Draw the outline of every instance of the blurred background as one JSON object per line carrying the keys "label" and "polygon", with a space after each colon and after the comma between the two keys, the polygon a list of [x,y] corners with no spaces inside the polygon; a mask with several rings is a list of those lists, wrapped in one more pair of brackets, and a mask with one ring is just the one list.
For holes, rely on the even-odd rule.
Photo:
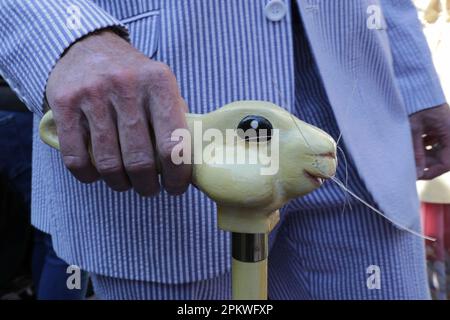
{"label": "blurred background", "polygon": [[[435,241],[426,241],[427,262],[430,288],[433,299],[446,300],[450,297],[450,172],[429,182],[418,182],[417,185],[420,198],[422,202],[421,208],[422,220],[425,234],[435,239]],[[433,59],[448,101],[450,97],[450,0],[415,0],[419,16],[423,25],[423,29],[433,56]]]}

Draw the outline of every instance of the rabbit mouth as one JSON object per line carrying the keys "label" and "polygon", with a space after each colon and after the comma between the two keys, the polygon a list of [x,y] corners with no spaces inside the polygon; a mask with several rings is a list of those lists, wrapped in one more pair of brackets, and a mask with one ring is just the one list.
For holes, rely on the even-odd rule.
{"label": "rabbit mouth", "polygon": [[319,187],[324,183],[325,179],[325,178],[312,173],[306,170],[304,170],[304,174],[307,179],[314,185],[318,187]]}
{"label": "rabbit mouth", "polygon": [[328,179],[334,175],[336,168],[336,155],[332,151],[327,153],[319,154],[314,155],[314,159],[311,167],[303,170],[305,176],[314,186],[319,187]]}
{"label": "rabbit mouth", "polygon": [[336,153],[334,152],[325,152],[327,153],[314,154],[312,155],[316,157],[327,158],[336,159]]}

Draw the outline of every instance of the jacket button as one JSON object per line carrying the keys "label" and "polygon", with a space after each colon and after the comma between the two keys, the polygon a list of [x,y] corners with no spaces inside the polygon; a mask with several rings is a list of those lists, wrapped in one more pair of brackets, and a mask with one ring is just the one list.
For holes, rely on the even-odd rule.
{"label": "jacket button", "polygon": [[267,4],[264,10],[265,15],[267,19],[274,22],[282,20],[286,15],[287,11],[287,8],[286,3],[280,0],[272,0],[267,3]]}

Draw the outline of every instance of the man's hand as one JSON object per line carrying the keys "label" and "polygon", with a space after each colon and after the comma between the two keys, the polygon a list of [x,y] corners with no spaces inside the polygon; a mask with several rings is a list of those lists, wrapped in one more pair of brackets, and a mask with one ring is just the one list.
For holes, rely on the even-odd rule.
{"label": "man's hand", "polygon": [[417,174],[418,179],[427,180],[432,179],[450,170],[450,110],[449,105],[445,104],[440,106],[428,109],[415,113],[410,116],[410,122],[412,131],[416,164]]}
{"label": "man's hand", "polygon": [[[149,196],[159,192],[159,185],[156,164],[159,160],[161,165],[163,186],[169,193],[178,194],[185,192],[191,177],[191,167],[185,164],[175,165],[171,160],[172,147],[179,142],[171,142],[171,133],[178,128],[187,128],[185,113],[187,108],[180,94],[175,77],[167,65],[151,60],[113,32],[105,31],[89,36],[74,44],[57,63],[49,78],[46,93],[48,102],[54,114],[63,159],[66,166],[78,180],[89,184],[101,178],[115,191],[124,191],[133,188],[141,195]],[[92,154],[95,168],[91,162],[88,149],[89,143],[92,147]],[[151,137],[154,131],[154,143]]]}

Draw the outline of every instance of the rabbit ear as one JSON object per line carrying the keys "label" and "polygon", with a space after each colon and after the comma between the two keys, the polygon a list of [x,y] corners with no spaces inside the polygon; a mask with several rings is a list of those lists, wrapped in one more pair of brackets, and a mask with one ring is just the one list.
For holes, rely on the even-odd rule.
{"label": "rabbit ear", "polygon": [[59,142],[57,134],[56,125],[56,124],[53,118],[53,114],[52,111],[48,111],[43,117],[40,123],[39,130],[40,136],[43,142],[52,147],[59,150]]}

